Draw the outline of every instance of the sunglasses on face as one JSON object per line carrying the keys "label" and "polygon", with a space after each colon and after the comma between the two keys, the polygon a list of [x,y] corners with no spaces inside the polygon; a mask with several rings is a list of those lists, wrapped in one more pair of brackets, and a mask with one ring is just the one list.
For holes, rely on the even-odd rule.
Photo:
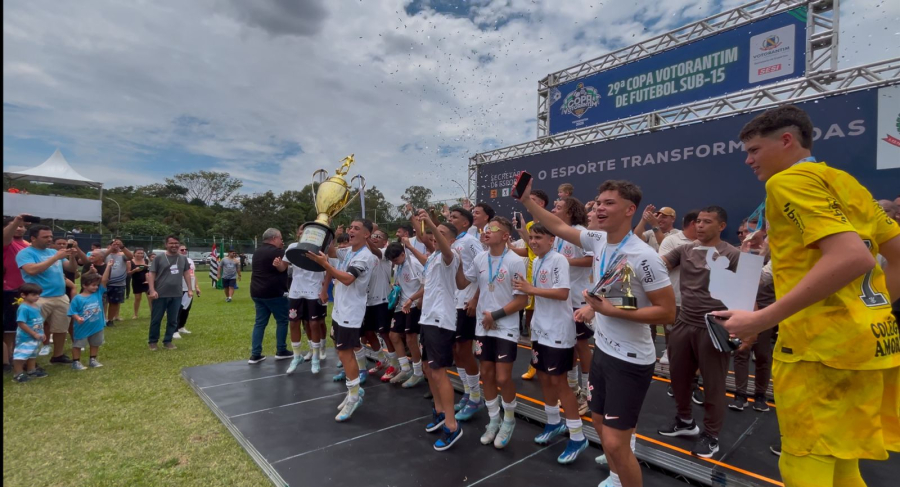
{"label": "sunglasses on face", "polygon": [[502,229],[498,226],[489,226],[484,229],[493,233],[500,232],[501,230]]}

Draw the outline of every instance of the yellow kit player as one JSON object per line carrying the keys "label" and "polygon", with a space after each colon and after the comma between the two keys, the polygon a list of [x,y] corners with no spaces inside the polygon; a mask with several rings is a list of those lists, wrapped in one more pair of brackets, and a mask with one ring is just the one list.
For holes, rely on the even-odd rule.
{"label": "yellow kit player", "polygon": [[[746,162],[767,188],[766,216],[777,300],[772,306],[755,312],[731,311],[715,313],[726,319],[725,326],[736,337],[747,339],[780,323],[779,339],[775,346],[773,373],[778,420],[782,436],[782,454],[779,465],[785,486],[864,486],[858,467],[858,459],[887,460],[889,451],[900,451],[900,335],[890,302],[900,297],[900,228],[853,177],[811,157],[813,126],[807,114],[795,106],[784,106],[762,113],[747,124],[739,134],[747,152]],[[889,263],[884,270],[877,264],[875,256],[880,253]]]}

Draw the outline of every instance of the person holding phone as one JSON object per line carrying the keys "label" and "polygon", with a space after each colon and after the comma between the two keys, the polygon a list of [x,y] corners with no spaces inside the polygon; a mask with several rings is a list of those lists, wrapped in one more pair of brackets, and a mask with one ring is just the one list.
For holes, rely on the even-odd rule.
{"label": "person holding phone", "polygon": [[134,252],[134,257],[128,263],[128,273],[131,277],[131,283],[132,293],[134,297],[132,320],[137,319],[143,296],[148,293],[147,275],[150,263],[147,259],[145,250],[142,248],[137,248]]}
{"label": "person holding phone", "polygon": [[3,360],[4,370],[11,370],[11,364],[10,357],[13,352],[18,327],[16,314],[18,306],[19,288],[24,282],[21,273],[17,271],[16,256],[20,251],[28,247],[29,243],[24,240],[28,221],[36,218],[26,214],[22,214],[6,220],[3,231],[3,320],[4,330],[3,337],[4,351]]}

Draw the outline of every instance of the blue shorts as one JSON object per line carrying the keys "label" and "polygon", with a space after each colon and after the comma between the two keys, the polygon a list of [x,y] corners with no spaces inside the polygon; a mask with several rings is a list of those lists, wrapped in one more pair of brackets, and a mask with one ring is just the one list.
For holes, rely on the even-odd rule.
{"label": "blue shorts", "polygon": [[17,340],[14,350],[13,356],[13,360],[24,361],[37,358],[42,345],[42,341],[31,339],[30,338],[25,340]]}
{"label": "blue shorts", "polygon": [[125,286],[109,286],[107,290],[106,296],[110,304],[117,304],[125,302]]}

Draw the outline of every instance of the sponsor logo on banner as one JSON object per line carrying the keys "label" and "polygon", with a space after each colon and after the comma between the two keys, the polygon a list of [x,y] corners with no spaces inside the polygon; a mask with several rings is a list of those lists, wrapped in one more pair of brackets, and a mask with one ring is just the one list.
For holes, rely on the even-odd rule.
{"label": "sponsor logo on banner", "polygon": [[592,108],[599,106],[600,95],[597,89],[591,86],[585,86],[584,83],[578,83],[575,89],[567,95],[563,101],[561,109],[561,113],[565,115],[573,115],[580,118]]}
{"label": "sponsor logo on banner", "polygon": [[900,86],[896,85],[879,89],[878,96],[878,126],[877,130],[878,138],[876,158],[876,168],[879,170],[900,168]]}
{"label": "sponsor logo on banner", "polygon": [[790,25],[750,37],[749,76],[749,83],[755,83],[792,74],[794,70],[795,59],[797,51],[795,44],[795,25]]}
{"label": "sponsor logo on banner", "polygon": [[510,194],[510,188],[503,188],[502,191],[502,196],[504,197],[508,197]]}

